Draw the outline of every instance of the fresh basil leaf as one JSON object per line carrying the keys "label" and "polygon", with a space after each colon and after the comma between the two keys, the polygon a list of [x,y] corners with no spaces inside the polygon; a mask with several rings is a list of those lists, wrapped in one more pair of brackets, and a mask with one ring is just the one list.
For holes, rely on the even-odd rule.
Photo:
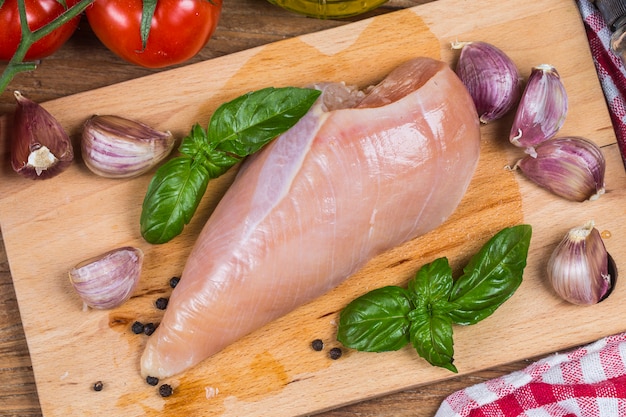
{"label": "fresh basil leaf", "polygon": [[511,297],[521,283],[527,257],[532,232],[531,225],[517,225],[502,230],[490,239],[470,261],[463,271],[463,275],[455,282],[450,297],[450,301],[458,305],[450,314],[454,323],[465,325],[471,325],[489,316],[504,302]]}
{"label": "fresh basil leaf", "polygon": [[142,207],[142,211],[140,219],[141,233],[145,240],[151,243],[165,243],[181,233],[185,225],[189,223],[207,187],[210,177],[206,166],[191,157],[177,157],[168,161],[157,170],[149,185]]}
{"label": "fresh basil leaf", "polygon": [[410,340],[420,356],[433,365],[443,367],[456,372],[456,368],[452,364],[453,359],[452,322],[447,313],[457,306],[447,302],[453,286],[452,270],[447,258],[443,257],[421,267],[416,274],[415,278],[409,282],[408,289],[411,299],[416,308],[409,313],[408,317],[411,323],[409,329]]}
{"label": "fresh basil leaf", "polygon": [[203,152],[207,149],[207,145],[208,139],[206,131],[197,123],[193,125],[193,126],[190,132],[182,141],[179,147],[178,151],[182,154],[193,158]]}
{"label": "fresh basil leaf", "polygon": [[[292,127],[309,109],[322,92],[318,90],[299,88],[276,88],[270,87],[249,93],[219,107],[215,112],[208,127],[208,136],[211,141],[219,142],[216,148],[242,157],[256,152],[270,140]],[[269,107],[267,103],[272,103]]]}
{"label": "fresh basil leaf", "polygon": [[378,352],[397,350],[406,345],[409,341],[408,331],[409,321],[406,316],[412,308],[406,289],[395,286],[388,286],[373,290],[357,298],[348,304],[341,312],[338,327],[337,339],[347,347],[361,351]]}
{"label": "fresh basil leaf", "polygon": [[307,111],[320,94],[317,90],[286,87],[284,88],[269,88],[246,94],[219,107],[210,119],[208,132],[204,130],[198,123],[193,126],[189,135],[182,140],[179,151],[182,155],[161,166],[150,183],[143,203],[140,221],[141,234],[149,243],[165,243],[181,233],[185,225],[189,223],[206,191],[210,179],[217,178],[245,157],[257,151],[267,143],[293,126]]}
{"label": "fresh basil leaf", "polygon": [[453,372],[458,373],[457,369],[453,364],[453,334],[452,321],[448,315],[436,308],[428,308],[434,305],[429,304],[412,311],[409,315],[411,322],[409,330],[411,343],[421,357],[428,361],[431,365],[445,368]]}
{"label": "fresh basil leaf", "polygon": [[[338,340],[345,345],[359,350],[374,351],[390,350],[385,342],[397,350],[405,345],[408,339],[420,356],[433,365],[442,367],[456,373],[457,369],[453,363],[453,324],[473,324],[488,316],[513,294],[520,284],[527,257],[532,231],[530,225],[519,225],[502,230],[488,241],[471,260],[458,280],[454,282],[447,258],[440,258],[420,268],[404,293],[399,287],[385,287],[366,294],[355,300],[341,313]],[[390,332],[394,335],[386,340]],[[386,325],[392,326],[385,330]]]}
{"label": "fresh basil leaf", "polygon": [[427,304],[432,303],[437,300],[443,300],[447,301],[453,285],[452,271],[449,265],[448,258],[439,258],[432,262],[421,267],[416,274],[415,278],[409,281],[408,288],[412,300],[415,305]]}
{"label": "fresh basil leaf", "polygon": [[142,207],[142,211],[140,219],[141,233],[145,240],[151,243],[165,243],[181,233],[185,225],[189,223],[199,204],[211,178],[218,178],[241,159],[212,149],[207,144],[206,132],[196,123],[188,136],[184,138],[179,148],[180,156],[170,160],[158,169],[149,185]]}
{"label": "fresh basil leaf", "polygon": [[318,90],[292,87],[282,88],[270,87],[248,93],[218,107],[211,118],[207,131],[204,135],[208,138],[208,145],[217,152],[227,153],[242,158],[252,154],[256,152],[269,142],[292,127],[305,115],[322,92]]}
{"label": "fresh basil leaf", "polygon": [[178,150],[182,154],[194,159],[203,164],[208,171],[210,178],[216,178],[220,176],[237,163],[241,161],[241,157],[229,154],[215,149],[212,143],[208,142],[206,131],[198,124],[195,124],[188,136],[184,138]]}
{"label": "fresh basil leaf", "polygon": [[142,52],[146,48],[149,35],[153,18],[157,4],[157,0],[142,0],[142,11],[140,27],[140,32],[142,44]]}

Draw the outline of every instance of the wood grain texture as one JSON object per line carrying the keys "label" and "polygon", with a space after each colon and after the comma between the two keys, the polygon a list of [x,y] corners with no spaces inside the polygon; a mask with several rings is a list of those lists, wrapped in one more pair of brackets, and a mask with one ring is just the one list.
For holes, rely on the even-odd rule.
{"label": "wood grain texture", "polygon": [[[622,291],[615,292],[610,301],[587,311],[567,306],[551,295],[539,277],[546,254],[568,228],[592,215],[613,237],[606,243],[620,264],[622,225],[616,223],[625,177],[577,11],[571,2],[516,2],[515,7],[497,7],[496,2],[483,2],[494,14],[487,15],[462,7],[463,2],[443,0],[423,7],[346,26],[344,22],[322,21],[334,30],[251,50],[217,53],[214,60],[169,71],[138,71],[129,77],[126,64],[111,73],[116,82],[153,72],[158,75],[46,103],[73,134],[85,116],[96,111],[130,112],[147,121],[183,134],[193,121],[204,119],[217,105],[247,88],[260,88],[268,83],[289,84],[338,77],[363,85],[380,78],[392,65],[416,53],[434,55],[452,63],[455,55],[448,47],[450,40],[484,39],[499,45],[509,53],[527,76],[530,66],[548,60],[559,68],[572,98],[572,109],[562,133],[587,135],[601,144],[609,160],[608,193],[595,204],[573,205],[559,201],[502,168],[520,156],[503,142],[510,119],[483,128],[485,141],[480,168],[459,211],[436,235],[416,240],[376,259],[334,292],[253,334],[174,382],[181,388],[178,395],[163,402],[137,380],[135,365],[142,344],[127,329],[136,317],[159,320],[150,303],[160,294],[168,293],[163,280],[180,270],[188,247],[201,226],[200,218],[179,239],[166,247],[147,248],[147,278],[132,302],[113,312],[81,312],[62,275],[69,264],[112,245],[131,243],[144,246],[134,229],[142,194],[149,177],[127,182],[94,179],[81,165],[64,175],[70,187],[31,184],[12,178],[5,163],[0,174],[0,216],[44,414],[180,415],[182,409],[198,415],[259,415],[270,406],[276,416],[320,412],[344,404],[384,395],[388,396],[324,413],[329,416],[368,415],[433,415],[442,399],[455,390],[523,367],[530,358],[586,342],[623,328],[617,320]],[[363,285],[404,282],[423,262],[447,254],[457,270],[482,241],[501,226],[524,220],[537,227],[528,276],[520,291],[497,315],[473,329],[460,329],[456,336],[457,365],[465,376],[458,377],[422,364],[410,350],[380,356],[351,352],[333,364],[306,348],[312,336],[333,340],[332,318],[346,301],[364,291]],[[13,405],[5,410],[15,415],[38,415],[33,376],[18,370],[30,368],[6,259],[1,259],[2,311],[7,311],[6,329],[10,331],[0,346],[17,354],[7,355],[5,368],[16,369],[2,399]],[[71,238],[61,238],[61,243],[30,239],[38,227],[52,233],[62,228]],[[229,176],[215,183],[201,210],[206,213],[233,177]],[[282,37],[274,32],[269,36],[240,37],[241,44],[255,47]],[[231,29],[257,18],[253,11],[232,14]],[[89,392],[89,383],[109,377],[108,389],[100,393]],[[556,28],[536,36],[519,37],[528,31],[529,24]],[[41,280],[41,263],[32,263],[33,254],[45,254],[45,273],[53,278]],[[205,387],[218,387],[221,394],[207,400]],[[171,89],[172,79],[184,79],[183,91]],[[260,68],[275,69],[268,78],[253,73]],[[302,27],[293,26],[283,37],[297,36]],[[555,29],[565,24],[575,29],[564,35]],[[578,324],[567,328],[552,318],[557,315],[565,322]],[[266,4],[249,4],[282,15]],[[73,93],[108,85],[104,83],[83,89],[79,85]],[[318,25],[318,20],[300,19],[304,24]],[[294,61],[294,49],[307,58]],[[2,123],[3,143],[7,125]],[[497,365],[495,370],[479,371]]]}

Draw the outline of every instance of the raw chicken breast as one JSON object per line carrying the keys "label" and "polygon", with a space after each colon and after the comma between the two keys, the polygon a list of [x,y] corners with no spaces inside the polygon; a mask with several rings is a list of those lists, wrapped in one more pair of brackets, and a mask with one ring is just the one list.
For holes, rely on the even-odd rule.
{"label": "raw chicken breast", "polygon": [[141,360],[142,375],[163,378],[182,372],[265,324],[322,295],[343,281],[376,255],[436,228],[455,210],[467,188],[478,161],[480,138],[478,117],[472,100],[461,82],[446,64],[427,58],[418,58],[400,66],[378,85],[364,93],[341,84],[326,84],[319,86],[324,92],[308,113],[296,125],[243,164],[234,182],[215,209],[196,242],[160,325],[149,339]]}

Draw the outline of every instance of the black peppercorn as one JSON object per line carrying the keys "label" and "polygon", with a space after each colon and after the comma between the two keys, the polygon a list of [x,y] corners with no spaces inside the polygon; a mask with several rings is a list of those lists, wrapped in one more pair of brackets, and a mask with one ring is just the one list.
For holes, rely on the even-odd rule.
{"label": "black peppercorn", "polygon": [[163,397],[168,397],[172,395],[173,394],[173,390],[171,386],[168,384],[164,384],[159,387],[159,394]]}
{"label": "black peppercorn", "polygon": [[342,355],[342,351],[340,348],[334,347],[336,348],[332,348],[329,352],[329,357],[334,360],[339,359]]}
{"label": "black peppercorn", "polygon": [[159,380],[157,377],[148,376],[146,379],[146,381],[149,385],[154,386],[155,386],[158,384]]}
{"label": "black peppercorn", "polygon": [[132,325],[132,327],[131,328],[134,334],[140,334],[144,332],[144,325],[140,322],[139,321],[135,321]]}
{"label": "black peppercorn", "polygon": [[323,350],[324,344],[322,340],[320,339],[316,339],[311,342],[311,346],[313,350],[318,351],[319,351]]}
{"label": "black peppercorn", "polygon": [[169,299],[164,297],[160,297],[155,301],[155,305],[157,309],[161,310],[165,310],[167,307]]}
{"label": "black peppercorn", "polygon": [[154,323],[148,323],[144,325],[144,333],[149,336],[150,335],[156,330],[156,327]]}
{"label": "black peppercorn", "polygon": [[98,381],[94,383],[93,388],[94,391],[102,391],[103,387],[103,385],[102,381]]}
{"label": "black peppercorn", "polygon": [[169,284],[171,288],[175,288],[180,280],[180,278],[178,277],[172,277],[169,282]]}

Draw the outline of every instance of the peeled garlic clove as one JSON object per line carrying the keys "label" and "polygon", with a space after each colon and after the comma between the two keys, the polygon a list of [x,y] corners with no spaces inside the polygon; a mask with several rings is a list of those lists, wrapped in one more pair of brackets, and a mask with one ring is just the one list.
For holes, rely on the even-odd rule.
{"label": "peeled garlic clove", "polygon": [[110,178],[128,178],[138,176],[146,172],[159,163],[170,154],[175,144],[175,140],[170,132],[160,132],[142,123],[112,115],[105,115],[101,116],[93,116],[85,123],[82,136],[81,147],[83,160],[89,169],[97,175]]}
{"label": "peeled garlic clove", "polygon": [[563,84],[557,71],[552,65],[543,64],[533,68],[521,98],[510,133],[510,141],[513,145],[524,148],[529,155],[534,155],[534,147],[543,142],[553,137],[563,125],[568,109],[568,98]]}
{"label": "peeled garlic clove", "polygon": [[70,138],[56,119],[39,104],[23,96],[18,90],[14,92],[17,103],[14,119],[14,135],[11,141],[11,161],[13,170],[22,176],[33,179],[46,179],[51,178],[59,174],[69,167],[74,157],[73,148]]}
{"label": "peeled garlic clove", "polygon": [[596,304],[606,298],[614,287],[617,276],[617,271],[615,263],[607,251],[598,230],[594,226],[594,222],[590,221],[583,226],[571,229],[554,250],[548,262],[547,270],[549,281],[557,294],[570,303],[584,305]]}
{"label": "peeled garlic clove", "polygon": [[481,123],[487,123],[502,117],[511,110],[519,101],[522,90],[522,78],[514,62],[501,50],[493,45],[483,42],[466,42],[453,44],[453,48],[462,48],[455,71],[466,87],[474,101]]}
{"label": "peeled garlic clove", "polygon": [[587,200],[595,200],[606,191],[604,181],[606,165],[605,159],[599,147],[591,141],[581,137],[561,137],[544,142],[535,148],[536,157],[529,155],[518,161],[515,167],[521,170],[524,175],[538,185],[568,200],[581,202]]}
{"label": "peeled garlic clove", "polygon": [[138,283],[141,272],[144,255],[140,249],[132,247],[121,247],[80,263],[69,271],[69,278],[74,288],[85,304],[95,309],[110,309],[120,305],[130,298]]}

